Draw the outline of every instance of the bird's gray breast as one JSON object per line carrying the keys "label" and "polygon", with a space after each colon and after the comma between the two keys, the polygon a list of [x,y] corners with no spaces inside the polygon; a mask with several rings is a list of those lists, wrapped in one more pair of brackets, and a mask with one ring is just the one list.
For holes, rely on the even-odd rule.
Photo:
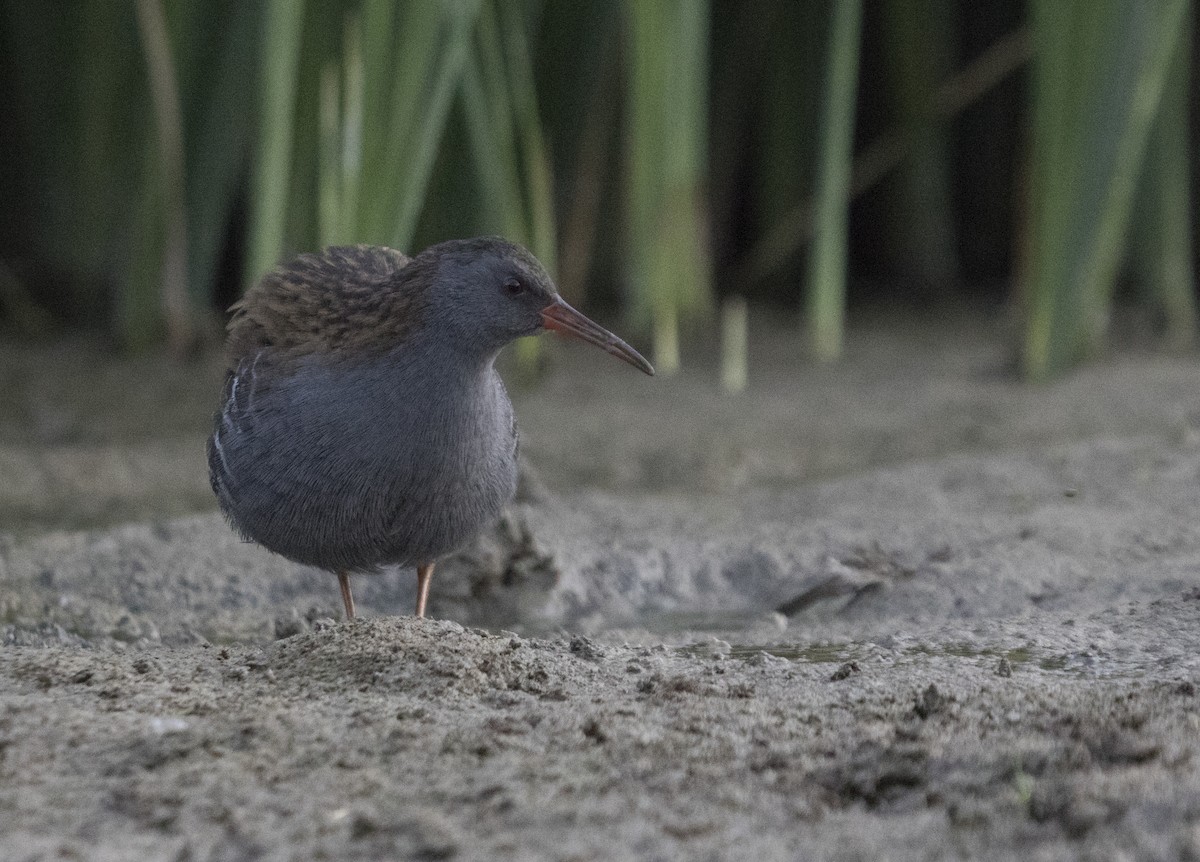
{"label": "bird's gray breast", "polygon": [[395,442],[396,466],[392,469],[389,496],[393,506],[389,531],[392,547],[388,554],[391,561],[414,564],[429,561],[462,545],[495,520],[516,491],[517,473],[515,427],[511,404],[498,375],[491,368],[477,387],[471,387],[469,397],[453,397],[447,392],[429,416],[418,417]]}
{"label": "bird's gray breast", "polygon": [[421,564],[458,548],[496,519],[515,491],[517,478],[515,427],[511,405],[495,369],[407,364],[393,359],[351,368],[309,363],[284,374],[265,375],[266,368],[251,357],[232,375],[209,448],[210,475],[223,509],[246,536],[293,560],[333,570],[369,571],[385,564]]}

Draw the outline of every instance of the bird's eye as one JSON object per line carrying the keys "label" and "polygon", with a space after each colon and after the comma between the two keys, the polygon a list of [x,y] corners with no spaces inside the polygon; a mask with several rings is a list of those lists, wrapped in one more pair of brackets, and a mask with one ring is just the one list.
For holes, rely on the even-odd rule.
{"label": "bird's eye", "polygon": [[503,282],[503,289],[506,294],[510,296],[516,296],[525,292],[526,287],[523,281],[515,277],[510,277]]}

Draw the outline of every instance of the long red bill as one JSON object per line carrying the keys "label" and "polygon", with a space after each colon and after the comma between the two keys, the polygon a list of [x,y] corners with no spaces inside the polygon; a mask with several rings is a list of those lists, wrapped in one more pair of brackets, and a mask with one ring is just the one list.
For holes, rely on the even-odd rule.
{"label": "long red bill", "polygon": [[606,330],[573,308],[560,298],[541,311],[542,322],[546,328],[592,344],[630,364],[649,375],[653,376],[655,372],[652,365],[634,349],[614,334]]}

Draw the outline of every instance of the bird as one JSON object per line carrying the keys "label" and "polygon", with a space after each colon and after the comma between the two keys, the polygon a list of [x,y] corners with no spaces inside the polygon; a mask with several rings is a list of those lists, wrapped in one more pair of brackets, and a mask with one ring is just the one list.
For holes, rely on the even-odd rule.
{"label": "bird", "polygon": [[443,241],[411,257],[389,247],[365,245],[335,246],[289,259],[268,272],[233,305],[227,331],[227,366],[222,398],[206,448],[210,482],[225,519],[245,538],[292,561],[336,573],[347,620],[356,616],[349,575],[376,573],[389,566],[417,568],[416,617],[424,617],[434,565],[496,521],[517,487],[519,436],[513,408],[494,362],[509,342],[549,330],[590,343],[652,376],[653,366],[628,344],[565,303],[543,265],[525,247],[497,236]]}

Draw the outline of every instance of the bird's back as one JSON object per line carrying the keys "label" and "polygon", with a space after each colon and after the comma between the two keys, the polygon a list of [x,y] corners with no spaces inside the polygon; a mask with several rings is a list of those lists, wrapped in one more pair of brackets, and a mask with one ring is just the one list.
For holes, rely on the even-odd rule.
{"label": "bird's back", "polygon": [[228,351],[231,368],[265,349],[277,359],[317,353],[353,356],[381,344],[400,342],[420,326],[427,306],[422,279],[412,277],[413,259],[388,247],[358,245],[330,247],[319,253],[302,254],[276,267],[255,284],[231,309],[233,313],[228,329]]}

